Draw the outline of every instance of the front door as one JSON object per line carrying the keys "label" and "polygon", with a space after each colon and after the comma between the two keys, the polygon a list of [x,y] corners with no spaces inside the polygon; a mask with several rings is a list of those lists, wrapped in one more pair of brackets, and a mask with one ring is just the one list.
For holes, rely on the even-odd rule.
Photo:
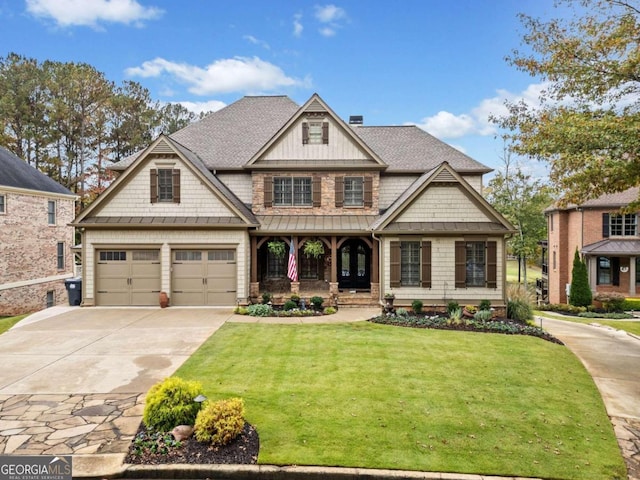
{"label": "front door", "polygon": [[357,239],[344,241],[338,252],[338,281],[340,289],[359,290],[370,290],[370,263],[371,251],[367,244],[361,240]]}

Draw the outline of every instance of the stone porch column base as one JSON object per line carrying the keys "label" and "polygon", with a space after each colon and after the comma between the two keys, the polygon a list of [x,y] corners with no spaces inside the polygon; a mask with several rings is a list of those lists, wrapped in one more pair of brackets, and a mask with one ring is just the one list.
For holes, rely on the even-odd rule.
{"label": "stone porch column base", "polygon": [[336,296],[340,293],[339,292],[338,282],[330,282],[329,285],[329,291],[330,295],[335,296]]}
{"label": "stone porch column base", "polygon": [[372,300],[379,300],[380,294],[380,284],[378,283],[371,283],[371,288],[370,286],[371,292],[371,296]]}
{"label": "stone porch column base", "polygon": [[292,281],[291,284],[291,293],[294,294],[299,294],[300,290],[300,283],[299,281],[297,282]]}
{"label": "stone porch column base", "polygon": [[259,286],[260,286],[259,282],[251,282],[250,285],[250,296],[252,299],[260,297],[259,296]]}

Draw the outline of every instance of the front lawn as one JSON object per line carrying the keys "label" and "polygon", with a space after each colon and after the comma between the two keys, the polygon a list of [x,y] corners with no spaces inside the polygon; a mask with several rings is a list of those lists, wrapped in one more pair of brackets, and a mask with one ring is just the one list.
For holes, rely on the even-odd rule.
{"label": "front lawn", "polygon": [[175,374],[183,378],[203,381],[208,398],[244,397],[248,421],[257,427],[260,437],[259,464],[347,466],[572,479],[625,478],[625,467],[609,421],[595,385],[578,360],[564,347],[532,337],[402,328],[364,323],[313,325],[224,324]]}
{"label": "front lawn", "polygon": [[27,314],[23,315],[22,315],[11,317],[6,317],[0,318],[0,334],[4,333],[12,327],[21,320],[27,316]]}

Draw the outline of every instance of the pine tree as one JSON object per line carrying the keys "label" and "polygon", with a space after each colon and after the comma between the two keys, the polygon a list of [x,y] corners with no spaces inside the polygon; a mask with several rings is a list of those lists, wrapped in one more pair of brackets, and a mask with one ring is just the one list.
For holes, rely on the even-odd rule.
{"label": "pine tree", "polygon": [[578,250],[576,247],[573,265],[571,286],[570,287],[569,304],[576,306],[581,306],[586,307],[592,304],[592,294],[589,285],[586,265],[580,257]]}

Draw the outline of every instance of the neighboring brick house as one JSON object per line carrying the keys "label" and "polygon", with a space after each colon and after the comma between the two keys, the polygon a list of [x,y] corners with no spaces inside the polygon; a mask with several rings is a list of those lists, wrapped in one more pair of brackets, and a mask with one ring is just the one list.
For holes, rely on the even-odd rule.
{"label": "neighboring brick house", "polygon": [[553,303],[567,303],[568,299],[567,292],[571,279],[574,255],[577,248],[586,263],[592,293],[616,291],[632,297],[638,296],[640,281],[640,233],[638,229],[638,213],[623,214],[619,211],[638,198],[639,188],[635,187],[620,193],[608,195],[589,201],[580,206],[571,205],[565,208],[551,207],[546,210],[548,225],[548,239],[543,258],[547,259],[543,264],[543,279],[548,289],[548,302]]}
{"label": "neighboring brick house", "polygon": [[[378,303],[390,291],[401,305],[420,298],[426,305],[446,306],[447,302],[477,303],[486,298],[497,306],[505,306],[505,239],[514,228],[481,197],[482,178],[490,169],[414,126],[380,127],[361,126],[361,117],[348,124],[337,116],[316,93],[301,107],[285,96],[246,97],[169,136],[162,135],[146,149],[112,167],[123,174],[73,222],[83,230],[84,305],[155,305],[160,291],[168,293],[172,305],[231,305],[257,300],[263,292],[275,293],[282,299],[295,292],[305,297],[318,294],[341,305]],[[294,252],[296,275],[291,281],[287,254],[278,257],[268,246],[274,241]],[[317,258],[303,253],[312,241],[325,250]]]}
{"label": "neighboring brick house", "polygon": [[74,229],[69,226],[75,215],[74,209],[75,195],[65,188],[4,148],[0,147],[0,316],[15,315],[35,311],[67,301],[64,280],[73,276],[73,257],[71,251],[74,238]]}

